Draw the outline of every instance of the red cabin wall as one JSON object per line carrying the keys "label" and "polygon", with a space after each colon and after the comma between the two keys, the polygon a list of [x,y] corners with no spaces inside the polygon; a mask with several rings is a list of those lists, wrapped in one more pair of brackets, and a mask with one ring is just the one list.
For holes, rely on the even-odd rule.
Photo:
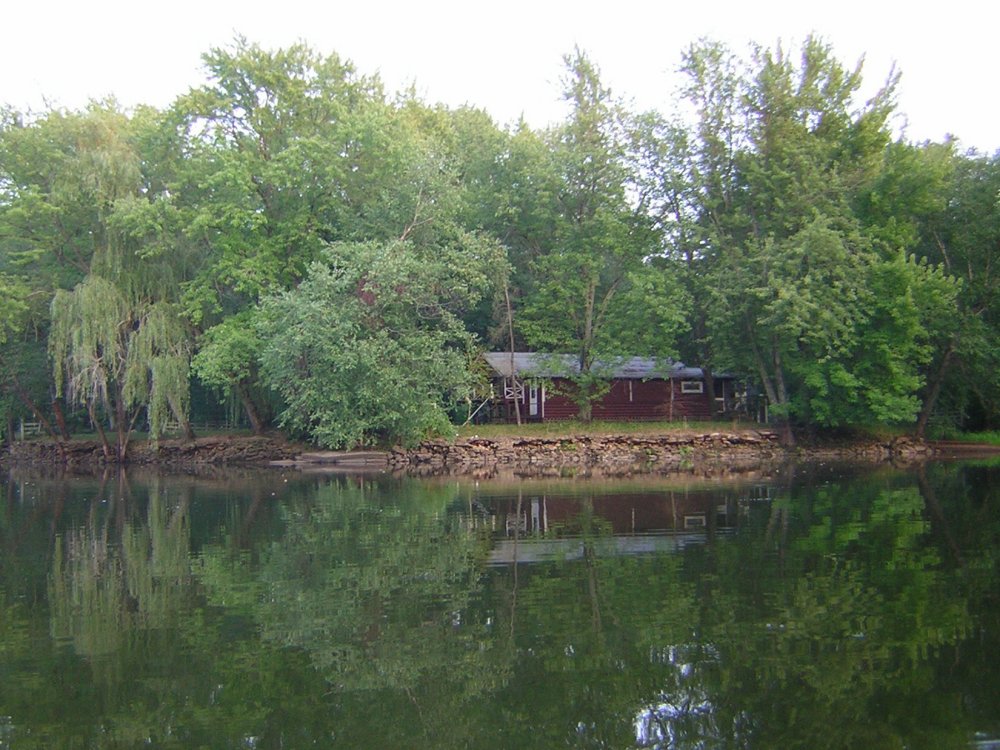
{"label": "red cabin wall", "polygon": [[[603,398],[594,404],[592,412],[595,419],[618,421],[706,419],[711,418],[711,402],[709,394],[682,394],[680,380],[615,380]],[[568,381],[557,379],[545,388],[544,420],[556,420],[577,418],[579,411],[575,403],[568,397],[557,391],[566,391],[572,386]],[[673,389],[673,402],[671,405],[671,385]]]}

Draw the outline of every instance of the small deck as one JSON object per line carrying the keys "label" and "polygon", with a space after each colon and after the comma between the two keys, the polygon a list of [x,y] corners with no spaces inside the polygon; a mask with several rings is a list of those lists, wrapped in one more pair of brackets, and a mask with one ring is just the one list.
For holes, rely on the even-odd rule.
{"label": "small deck", "polygon": [[299,454],[295,459],[272,461],[269,465],[296,468],[304,471],[333,473],[346,472],[370,472],[386,470],[388,463],[389,453],[379,451],[319,451]]}

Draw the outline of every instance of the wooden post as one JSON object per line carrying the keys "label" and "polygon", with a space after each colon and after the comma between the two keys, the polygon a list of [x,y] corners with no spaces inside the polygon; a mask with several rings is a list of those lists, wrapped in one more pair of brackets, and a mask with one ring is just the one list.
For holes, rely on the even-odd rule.
{"label": "wooden post", "polygon": [[517,397],[517,382],[514,359],[515,351],[515,343],[512,319],[512,308],[509,293],[509,287],[506,282],[504,287],[510,347],[510,363],[512,386],[515,408],[516,422],[519,427],[522,423],[520,407],[519,401]]}
{"label": "wooden post", "polygon": [[669,420],[671,423],[674,419],[674,379],[671,375],[668,379],[668,384],[670,391],[670,395]]}

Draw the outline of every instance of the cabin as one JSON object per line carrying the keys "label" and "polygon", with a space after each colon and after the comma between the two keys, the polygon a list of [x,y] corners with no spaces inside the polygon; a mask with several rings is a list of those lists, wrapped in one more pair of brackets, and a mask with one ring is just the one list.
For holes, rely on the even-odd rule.
{"label": "cabin", "polygon": [[[711,393],[702,369],[667,360],[637,357],[623,357],[595,364],[594,371],[601,373],[610,381],[610,388],[592,407],[593,419],[620,421],[659,420],[706,420],[711,418],[715,401],[716,413],[734,416],[744,401],[744,395],[733,375],[714,374]],[[519,352],[488,352],[483,356],[490,372],[493,391],[490,414],[494,421],[516,421],[518,408],[523,421],[539,421],[571,419],[578,417],[578,408],[571,397],[574,385],[569,376],[579,371],[578,360],[572,355]]]}

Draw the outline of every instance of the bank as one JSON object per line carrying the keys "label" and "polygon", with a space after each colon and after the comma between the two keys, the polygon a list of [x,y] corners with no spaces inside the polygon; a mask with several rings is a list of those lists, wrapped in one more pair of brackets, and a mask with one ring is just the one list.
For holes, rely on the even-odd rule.
{"label": "bank", "polygon": [[[780,463],[796,459],[819,459],[909,463],[936,455],[933,445],[905,437],[880,439],[814,440],[791,449],[782,445],[777,432],[761,429],[699,431],[693,429],[678,431],[597,434],[567,432],[563,434],[475,436],[429,440],[411,448],[396,448],[378,453],[379,460],[372,460],[373,453],[366,450],[364,468],[408,475],[471,475],[489,477],[501,473],[525,476],[612,476],[642,473],[722,473],[764,463]],[[245,466],[292,468],[315,471],[352,471],[359,468],[351,453],[317,453],[315,448],[276,433],[264,436],[230,435],[210,436],[189,440],[134,441],[129,448],[129,466],[159,466],[178,469],[201,466]],[[0,457],[2,464],[60,466],[83,470],[108,466],[97,441],[73,440],[60,444],[40,439],[11,443]]]}

